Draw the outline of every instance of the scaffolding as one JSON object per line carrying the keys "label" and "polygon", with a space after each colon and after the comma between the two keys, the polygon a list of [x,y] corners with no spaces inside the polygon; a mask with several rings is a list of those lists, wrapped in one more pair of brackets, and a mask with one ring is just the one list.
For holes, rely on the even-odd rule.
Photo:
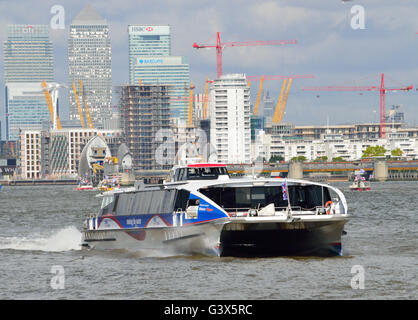
{"label": "scaffolding", "polygon": [[[170,129],[170,106],[169,95],[171,88],[169,85],[150,84],[140,84],[136,85],[126,85],[119,87],[121,127],[123,131],[124,140],[132,156],[134,170],[153,170],[170,169],[173,163],[166,163],[162,164],[156,157],[157,149],[163,142],[156,139],[158,131]],[[170,146],[164,155],[164,159],[174,158],[174,149]]]}

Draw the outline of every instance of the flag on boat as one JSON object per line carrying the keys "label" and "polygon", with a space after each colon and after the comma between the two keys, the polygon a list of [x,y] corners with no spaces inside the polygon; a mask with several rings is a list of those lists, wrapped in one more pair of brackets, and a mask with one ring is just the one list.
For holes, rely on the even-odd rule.
{"label": "flag on boat", "polygon": [[282,190],[283,200],[288,200],[287,192],[287,188],[286,181],[282,183]]}

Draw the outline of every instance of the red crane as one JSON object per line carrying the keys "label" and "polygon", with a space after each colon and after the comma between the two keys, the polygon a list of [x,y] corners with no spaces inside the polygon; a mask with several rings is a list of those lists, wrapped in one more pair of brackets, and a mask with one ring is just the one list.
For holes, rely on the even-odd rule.
{"label": "red crane", "polygon": [[216,45],[199,45],[195,42],[192,47],[197,49],[206,48],[216,48],[217,68],[217,79],[222,75],[222,50],[227,47],[246,46],[272,45],[297,44],[297,40],[280,40],[260,41],[256,41],[234,42],[227,42],[221,43],[220,37],[220,33],[217,31],[217,41]]}
{"label": "red crane", "polygon": [[385,138],[385,118],[386,114],[385,107],[385,100],[386,92],[391,91],[407,91],[412,90],[413,86],[412,85],[399,88],[386,88],[384,82],[384,75],[382,72],[381,77],[381,82],[380,87],[374,86],[334,86],[312,87],[305,87],[301,89],[304,91],[379,91],[380,95],[380,138]]}

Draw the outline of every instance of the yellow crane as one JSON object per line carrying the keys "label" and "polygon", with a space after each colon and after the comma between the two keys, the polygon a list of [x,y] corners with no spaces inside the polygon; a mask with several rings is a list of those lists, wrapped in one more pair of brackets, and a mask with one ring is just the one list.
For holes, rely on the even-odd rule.
{"label": "yellow crane", "polygon": [[285,79],[283,83],[280,95],[275,111],[272,122],[275,123],[281,123],[286,105],[290,88],[292,82],[292,78],[289,78],[289,82],[287,86],[286,91],[283,99],[283,94],[285,89],[287,80]]}
{"label": "yellow crane", "polygon": [[[54,123],[54,109],[51,95],[48,89],[48,87],[45,81],[44,80],[41,84],[41,86],[42,86],[45,98],[49,111],[51,118],[52,123]],[[58,129],[62,129],[58,115],[59,114],[55,114],[55,118],[57,127]]]}
{"label": "yellow crane", "polygon": [[83,81],[79,80],[80,89],[80,93],[82,97],[85,109],[87,124],[88,124],[88,128],[92,129],[93,127],[93,125],[89,108],[87,102],[87,100],[84,93],[83,88],[82,82]]}
{"label": "yellow crane", "polygon": [[204,98],[202,112],[202,117],[203,119],[207,119],[208,117],[208,85],[209,81],[207,76],[206,81],[204,94]]}
{"label": "yellow crane", "polygon": [[188,119],[187,123],[188,127],[192,127],[193,125],[193,89],[195,88],[193,84],[191,82],[189,92],[189,102],[188,115]]}
{"label": "yellow crane", "polygon": [[81,124],[84,129],[85,127],[85,123],[82,109],[80,103],[79,98],[77,94],[75,83],[73,81],[73,89],[77,106],[79,115],[80,117]]}
{"label": "yellow crane", "polygon": [[254,107],[253,114],[255,116],[259,115],[258,114],[260,103],[262,91],[264,79],[264,75],[263,77],[261,77],[259,89],[256,100]]}

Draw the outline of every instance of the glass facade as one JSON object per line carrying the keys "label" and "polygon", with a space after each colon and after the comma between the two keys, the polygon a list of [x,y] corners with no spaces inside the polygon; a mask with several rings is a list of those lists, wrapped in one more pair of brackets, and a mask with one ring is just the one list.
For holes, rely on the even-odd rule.
{"label": "glass facade", "polygon": [[37,129],[41,127],[43,121],[51,119],[49,113],[45,98],[41,90],[41,82],[45,81],[50,84],[54,79],[54,72],[53,49],[51,41],[49,39],[49,25],[9,25],[8,30],[7,39],[4,43],[4,70],[5,92],[6,130],[6,139],[15,141],[18,139],[19,129]]}
{"label": "glass facade", "polygon": [[4,80],[6,83],[11,82],[40,82],[44,81],[49,82],[54,81],[53,49],[51,41],[49,39],[49,25],[9,25],[8,30],[7,39],[4,43]]}
{"label": "glass facade", "polygon": [[8,139],[10,140],[17,141],[19,137],[19,130],[38,129],[42,127],[42,123],[51,119],[44,95],[42,92],[40,83],[6,83],[7,101],[6,101],[8,113],[7,117],[8,123]]}

